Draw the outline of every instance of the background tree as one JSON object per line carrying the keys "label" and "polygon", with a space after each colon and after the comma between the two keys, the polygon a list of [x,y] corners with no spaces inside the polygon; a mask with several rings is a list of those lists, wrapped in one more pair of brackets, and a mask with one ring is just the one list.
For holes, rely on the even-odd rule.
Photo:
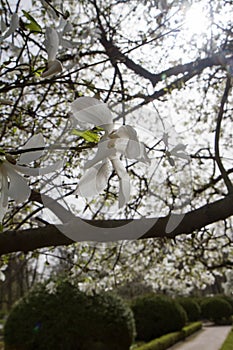
{"label": "background tree", "polygon": [[[27,252],[38,248],[71,244],[72,240],[61,233],[55,223],[60,223],[46,210],[42,194],[55,198],[66,209],[71,206],[74,214],[89,220],[92,224],[110,227],[122,224],[128,224],[131,219],[137,220],[142,216],[159,218],[140,238],[151,238],[160,237],[160,240],[149,240],[98,246],[78,244],[74,271],[84,271],[89,276],[100,276],[96,261],[107,263],[100,284],[112,284],[135,277],[141,258],[143,274],[150,280],[156,279],[157,289],[171,288],[172,278],[178,281],[177,288],[193,288],[194,279],[200,288],[214,280],[213,270],[222,272],[223,267],[232,267],[232,215],[233,211],[232,160],[232,96],[231,92],[233,64],[232,47],[232,1],[104,1],[52,1],[32,2],[29,7],[19,1],[12,5],[7,1],[1,0],[1,116],[0,144],[2,161],[7,157],[11,164],[19,160],[23,145],[34,135],[43,134],[46,146],[43,156],[34,163],[34,167],[50,165],[60,159],[65,159],[59,179],[52,173],[50,177],[30,178],[31,195],[23,202],[10,201],[8,210],[2,221],[3,231],[0,235],[0,253],[5,254],[18,251]],[[89,137],[79,130],[73,136],[73,129],[79,126],[70,124],[71,104],[79,96],[91,96],[107,103],[116,122],[136,127],[139,137],[145,142],[148,156],[154,160],[149,168],[137,162],[126,163],[133,190],[129,201],[123,209],[117,210],[118,183],[116,173],[111,174],[106,188],[98,197],[86,200],[73,195],[83,171],[86,159],[94,156],[101,130],[89,130]],[[181,144],[185,145],[191,160],[181,159],[184,149]],[[1,172],[1,201],[3,201],[3,172]],[[171,231],[167,226],[168,222],[172,222]],[[82,234],[77,226],[77,235]],[[50,38],[54,45],[49,45]]]}

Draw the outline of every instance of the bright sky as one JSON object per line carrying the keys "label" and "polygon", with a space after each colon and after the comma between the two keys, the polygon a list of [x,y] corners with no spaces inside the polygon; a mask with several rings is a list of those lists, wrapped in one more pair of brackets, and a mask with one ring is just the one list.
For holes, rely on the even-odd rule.
{"label": "bright sky", "polygon": [[186,17],[184,25],[184,30],[188,32],[186,33],[190,36],[194,34],[201,35],[207,31],[210,24],[210,19],[209,21],[207,10],[203,8],[203,3],[201,2],[199,3],[194,4],[187,10],[186,15]]}

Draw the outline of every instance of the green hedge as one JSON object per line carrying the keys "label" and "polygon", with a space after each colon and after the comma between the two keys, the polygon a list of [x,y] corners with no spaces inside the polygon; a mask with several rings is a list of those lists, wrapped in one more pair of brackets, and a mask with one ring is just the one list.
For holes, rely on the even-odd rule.
{"label": "green hedge", "polygon": [[221,348],[219,349],[222,350],[232,350],[233,348],[233,329],[232,329],[225,340]]}
{"label": "green hedge", "polygon": [[129,307],[124,303],[120,297],[107,293],[103,293],[92,295],[87,295],[68,283],[63,283],[57,287],[55,292],[51,294],[43,287],[32,292],[18,303],[12,310],[6,322],[4,332],[5,350],[49,350],[53,349],[64,350],[128,350],[133,341],[134,331],[135,332],[133,314]]}
{"label": "green hedge", "polygon": [[164,335],[145,344],[134,349],[137,350],[165,350],[176,343],[184,339],[202,328],[202,323],[200,322],[196,322],[194,323],[189,325],[185,327],[180,331],[179,332],[175,332]]}
{"label": "green hedge", "polygon": [[233,311],[233,298],[229,296],[223,294],[219,294],[217,295],[216,296],[221,298],[225,300],[230,304],[231,304],[232,308]]}
{"label": "green hedge", "polygon": [[147,342],[168,333],[179,331],[183,328],[186,323],[187,316],[185,311],[180,304],[176,303],[173,299],[162,295],[150,294],[135,298],[132,302],[131,307],[134,315],[136,326],[137,340],[141,340]]}
{"label": "green hedge", "polygon": [[209,320],[214,322],[216,324],[231,324],[232,307],[230,303],[221,297],[217,296],[216,297],[212,297],[206,298],[202,301],[201,305],[201,309],[202,317]]}
{"label": "green hedge", "polygon": [[201,309],[199,305],[193,298],[187,297],[181,297],[176,299],[176,301],[183,307],[187,314],[188,320],[190,322],[194,322],[200,320],[201,316]]}
{"label": "green hedge", "polygon": [[202,328],[202,324],[199,320],[199,322],[195,322],[184,327],[183,328],[181,332],[183,333],[183,339],[191,335]]}

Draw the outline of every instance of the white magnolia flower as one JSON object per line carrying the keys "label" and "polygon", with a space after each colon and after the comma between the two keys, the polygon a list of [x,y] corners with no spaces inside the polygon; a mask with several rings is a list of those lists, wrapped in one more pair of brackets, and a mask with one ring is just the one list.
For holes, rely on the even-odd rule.
{"label": "white magnolia flower", "polygon": [[[30,197],[31,191],[30,187],[28,185],[26,180],[21,174],[25,175],[34,176],[44,175],[57,170],[61,167],[62,163],[58,162],[52,165],[45,168],[31,168],[24,165],[34,161],[41,157],[43,151],[32,151],[30,152],[22,153],[17,163],[10,155],[6,155],[0,159],[0,222],[1,222],[8,208],[8,197],[10,197],[18,203],[24,202]],[[44,148],[44,140],[42,134],[38,134],[30,138],[28,142],[22,147],[22,150],[37,148]]]}
{"label": "white magnolia flower", "polygon": [[60,22],[57,28],[57,32],[59,37],[59,43],[63,48],[68,49],[72,49],[80,45],[81,43],[64,38],[65,35],[70,32],[73,31],[73,27],[72,24],[66,19],[62,18],[61,17]]}
{"label": "white magnolia flower", "polygon": [[174,148],[169,149],[168,136],[167,132],[166,134],[165,132],[162,139],[166,147],[166,149],[165,153],[171,166],[174,166],[175,164],[173,157],[175,157],[183,159],[190,161],[191,159],[191,158],[187,153],[185,150],[187,146],[181,143],[180,143],[173,147]]}
{"label": "white magnolia flower", "polygon": [[0,104],[5,105],[13,105],[14,104],[12,100],[6,99],[0,99]]}
{"label": "white magnolia flower", "polygon": [[1,32],[3,33],[0,37],[0,43],[13,34],[15,31],[19,26],[19,18],[17,13],[13,13],[11,19],[10,26],[7,30],[7,28],[4,22],[1,19]]}
{"label": "white magnolia flower", "polygon": [[61,72],[62,72],[63,68],[62,64],[56,57],[58,51],[59,45],[59,36],[57,32],[54,28],[47,27],[46,29],[45,36],[45,45],[48,56],[47,68],[46,69],[42,74],[41,76],[45,78],[50,77]]}
{"label": "white magnolia flower", "polygon": [[86,97],[80,97],[71,104],[71,108],[75,119],[82,126],[87,123],[99,126],[106,132],[98,144],[98,149],[94,158],[85,164],[86,173],[81,178],[76,193],[84,197],[90,197],[98,194],[104,189],[113,168],[118,176],[120,182],[119,197],[119,207],[121,207],[129,200],[130,194],[130,178],[125,168],[120,159],[121,155],[123,155],[129,159],[134,159],[146,163],[151,163],[146,153],[145,146],[142,142],[139,142],[137,134],[133,127],[128,125],[124,125],[114,130],[113,118],[111,113],[106,104],[94,98]]}
{"label": "white magnolia flower", "polygon": [[59,13],[58,13],[54,10],[57,9],[62,12],[63,12],[63,1],[61,0],[53,0],[52,3],[53,6],[50,6],[49,3],[50,1],[41,0],[41,2],[43,6],[48,14],[48,15],[52,17],[52,19],[57,20],[59,17]]}

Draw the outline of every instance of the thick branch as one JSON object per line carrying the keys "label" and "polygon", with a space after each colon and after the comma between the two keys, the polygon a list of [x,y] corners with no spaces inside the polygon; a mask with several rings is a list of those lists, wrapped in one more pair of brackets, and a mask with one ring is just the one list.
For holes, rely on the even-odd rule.
{"label": "thick branch", "polygon": [[167,78],[172,76],[176,76],[180,74],[188,74],[192,73],[194,75],[200,74],[204,69],[208,67],[219,66],[226,66],[228,60],[223,53],[218,53],[206,58],[198,60],[185,64],[180,64],[163,71],[157,74],[152,73],[144,68],[140,65],[136,63],[125,54],[121,52],[119,48],[110,40],[107,40],[103,32],[102,33],[101,42],[105,49],[108,56],[112,63],[120,62],[124,64],[127,68],[131,70],[138,75],[144,78],[149,80],[152,84],[154,86],[159,82]]}
{"label": "thick branch", "polygon": [[[195,210],[189,212],[185,214],[180,224],[170,233],[166,233],[166,227],[170,216],[158,218],[158,219],[153,226],[139,239],[149,238],[164,237],[173,238],[181,234],[190,234],[196,230],[198,230],[205,226],[227,218],[233,215],[233,195],[229,195],[223,199],[217,201],[203,206]],[[54,225],[47,225],[44,227],[19,231],[7,231],[0,234],[0,255],[18,251],[23,251],[25,252],[34,250],[40,248],[51,246],[68,245],[74,242],[59,232],[59,230]],[[130,220],[109,220],[105,221],[89,221],[90,224],[98,226],[103,226],[111,228],[114,227],[121,225],[128,224]],[[111,235],[111,229],[109,231],[109,235]],[[175,219],[178,215],[174,215]]]}
{"label": "thick branch", "polygon": [[231,87],[231,77],[228,77],[227,79],[225,88],[224,93],[222,97],[219,111],[217,119],[216,131],[215,136],[215,158],[220,171],[223,179],[227,188],[229,193],[233,193],[233,185],[231,182],[226,170],[223,165],[220,155],[219,143],[221,130],[221,124],[223,117],[224,111],[224,107],[227,101],[228,97]]}

